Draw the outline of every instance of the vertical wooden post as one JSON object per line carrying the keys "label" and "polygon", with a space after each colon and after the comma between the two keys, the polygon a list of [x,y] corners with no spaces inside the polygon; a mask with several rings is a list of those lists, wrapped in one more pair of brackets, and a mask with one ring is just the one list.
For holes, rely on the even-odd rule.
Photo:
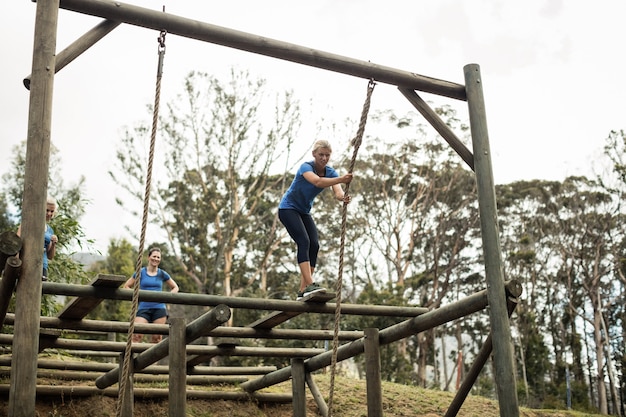
{"label": "vertical wooden post", "polygon": [[292,384],[292,391],[293,417],[306,417],[306,404],[305,381],[305,373],[304,360],[301,358],[294,358],[291,362]]}
{"label": "vertical wooden post", "polygon": [[464,67],[465,80],[473,147],[474,161],[477,184],[479,208],[489,307],[494,358],[495,378],[501,416],[512,417],[520,416],[516,390],[510,324],[507,310],[498,226],[496,201],[486,117],[480,70],[478,64],[469,64]]}
{"label": "vertical wooden post", "polygon": [[185,336],[186,330],[186,322],[184,318],[170,318],[169,341],[169,380],[169,417],[186,417],[186,340]]}
{"label": "vertical wooden post", "polygon": [[380,360],[379,329],[375,328],[366,328],[364,331],[364,347],[366,370],[367,403],[368,417],[383,417],[382,402],[381,364]]}
{"label": "vertical wooden post", "polygon": [[22,273],[17,289],[10,390],[9,395],[9,417],[30,417],[35,415],[36,393],[36,381],[41,294],[43,243],[47,194],[50,148],[51,121],[59,0],[37,1],[32,66],[32,77],[30,97],[24,184],[21,235],[23,242],[23,266]]}
{"label": "vertical wooden post", "polygon": [[[121,406],[120,415],[123,417],[133,417],[134,407],[133,379],[134,369],[134,362],[131,357],[130,365],[128,371],[128,380],[125,386],[125,393],[119,392],[118,395],[123,395],[124,400]],[[120,383],[123,376],[124,353],[122,353],[119,360],[120,376]],[[120,387],[123,384],[119,383]]]}

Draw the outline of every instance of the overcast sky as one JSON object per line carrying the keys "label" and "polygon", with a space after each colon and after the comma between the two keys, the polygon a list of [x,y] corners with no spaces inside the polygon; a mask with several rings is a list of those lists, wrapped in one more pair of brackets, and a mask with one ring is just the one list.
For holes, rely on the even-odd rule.
{"label": "overcast sky", "polygon": [[[169,3],[144,0],[127,3],[172,14],[407,71],[463,84],[463,66],[476,62],[481,68],[495,181],[500,184],[523,179],[562,179],[569,175],[589,175],[592,164],[599,159],[604,141],[611,130],[626,129],[625,40],[626,2],[619,0],[590,2],[574,0],[513,1],[391,0],[384,1],[326,0],[316,2],[239,0],[221,1],[176,0]],[[88,236],[96,240],[95,248],[105,252],[110,238],[126,236],[122,226],[140,222],[125,215],[113,200],[122,195],[105,174],[114,161],[114,153],[124,128],[151,118],[145,107],[153,103],[157,56],[157,32],[123,24],[55,76],[52,142],[60,151],[67,186],[84,174],[86,181],[85,195],[90,201],[83,223]],[[232,49],[169,35],[167,39],[161,101],[165,103],[180,93],[184,77],[194,69],[223,77],[232,66],[249,71],[280,91],[293,88],[298,98],[328,112],[326,119],[359,118],[367,81]],[[3,157],[0,173],[5,173],[11,148],[27,137],[28,93],[21,81],[31,70],[36,2],[12,0],[0,19],[0,28],[3,62],[0,66],[0,153]],[[60,10],[56,50],[61,50],[97,24],[101,19]],[[378,85],[372,100],[372,109],[393,109],[399,114],[414,110],[394,86]],[[424,95],[436,105],[449,104],[459,106],[454,100]],[[459,118],[467,120],[466,108],[461,102]],[[315,138],[302,138],[308,144]]]}

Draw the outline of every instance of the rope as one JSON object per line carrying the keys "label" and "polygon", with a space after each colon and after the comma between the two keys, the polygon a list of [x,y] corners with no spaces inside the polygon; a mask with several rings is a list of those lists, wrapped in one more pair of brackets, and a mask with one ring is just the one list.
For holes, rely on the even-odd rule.
{"label": "rope", "polygon": [[[347,226],[347,204],[345,201],[342,207],[342,218],[341,231],[340,252],[338,278],[336,284],[335,293],[336,291],[336,303],[333,342],[333,348],[331,364],[331,368],[330,389],[328,405],[328,417],[332,417],[335,375],[336,371],[338,344],[338,338],[340,322],[342,291],[342,281],[344,260],[345,242],[345,238]],[[358,150],[361,145],[366,122],[370,106],[372,92],[375,86],[375,82],[372,78],[368,83],[366,99],[363,106],[360,122],[356,136],[352,142],[354,149],[348,172],[352,173],[354,169]],[[345,186],[344,194],[348,195],[350,183]]]}
{"label": "rope", "polygon": [[122,374],[119,383],[119,392],[116,417],[121,417],[122,413],[122,405],[124,404],[130,372],[130,362],[132,351],[132,340],[135,328],[134,323],[138,309],[139,293],[141,275],[142,259],[144,250],[150,194],[157,126],[160,98],[161,84],[163,61],[165,50],[165,31],[161,31],[158,41],[159,45],[158,50],[159,57],[157,71],[155,98],[152,125],[152,129],[146,178],[140,240],[135,269],[135,280],[133,288],[132,306],[129,321],[129,326],[123,360]]}

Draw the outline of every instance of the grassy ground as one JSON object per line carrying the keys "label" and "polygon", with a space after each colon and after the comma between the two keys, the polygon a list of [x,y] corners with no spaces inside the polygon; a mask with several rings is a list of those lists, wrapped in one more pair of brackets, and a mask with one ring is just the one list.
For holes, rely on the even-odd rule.
{"label": "grassy ground", "polygon": [[[422,389],[398,384],[383,383],[383,408],[385,417],[435,417],[444,415],[453,397],[452,393]],[[262,405],[245,402],[190,400],[187,404],[186,417],[289,417],[293,416],[291,404],[275,405]],[[37,404],[37,417],[107,417],[116,415],[117,398],[95,396],[88,398],[71,398],[39,400]],[[365,381],[349,379],[338,376],[335,380],[334,401],[334,417],[367,417],[366,385]],[[462,417],[499,417],[498,402],[480,397],[469,397],[464,403],[458,415]],[[166,400],[156,400],[144,401],[136,400],[134,406],[134,417],[155,417],[168,416],[168,405]],[[520,416],[527,417],[595,417],[596,415],[560,410],[533,410],[520,408]],[[321,392],[327,397],[329,391],[329,376],[324,374],[315,374],[314,379]],[[307,390],[307,416],[317,416],[317,408],[311,395]],[[291,389],[290,382],[277,387],[272,388],[271,392],[289,393]],[[8,399],[0,399],[0,416],[6,416]]]}

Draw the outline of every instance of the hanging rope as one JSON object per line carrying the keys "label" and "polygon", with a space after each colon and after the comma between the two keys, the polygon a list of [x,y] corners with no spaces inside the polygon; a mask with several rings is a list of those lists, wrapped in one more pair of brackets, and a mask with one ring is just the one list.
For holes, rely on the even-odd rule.
{"label": "hanging rope", "polygon": [[[340,323],[342,288],[342,282],[344,259],[345,243],[345,239],[347,224],[347,203],[344,202],[342,209],[340,252],[338,277],[335,290],[336,294],[336,303],[334,329],[332,358],[331,361],[331,370],[330,389],[328,405],[328,417],[332,416],[334,389],[334,385],[336,369],[338,344],[338,336]],[[354,149],[348,172],[353,173],[358,151],[361,144],[364,131],[370,106],[372,92],[375,86],[375,82],[372,78],[368,83],[366,99],[364,103],[360,121],[356,136],[352,142]],[[344,191],[347,196],[349,189],[350,183],[347,183]]]}
{"label": "hanging rope", "polygon": [[165,31],[161,31],[158,40],[158,60],[155,99],[152,124],[152,129],[146,178],[142,219],[140,239],[135,269],[135,279],[133,290],[132,304],[127,337],[127,341],[124,353],[122,373],[119,383],[119,391],[117,407],[117,417],[121,417],[122,413],[122,407],[125,399],[130,370],[130,363],[132,352],[132,340],[134,332],[134,323],[138,308],[138,303],[141,274],[142,260],[144,249],[150,195],[154,154],[160,98],[162,72],[165,49]]}

